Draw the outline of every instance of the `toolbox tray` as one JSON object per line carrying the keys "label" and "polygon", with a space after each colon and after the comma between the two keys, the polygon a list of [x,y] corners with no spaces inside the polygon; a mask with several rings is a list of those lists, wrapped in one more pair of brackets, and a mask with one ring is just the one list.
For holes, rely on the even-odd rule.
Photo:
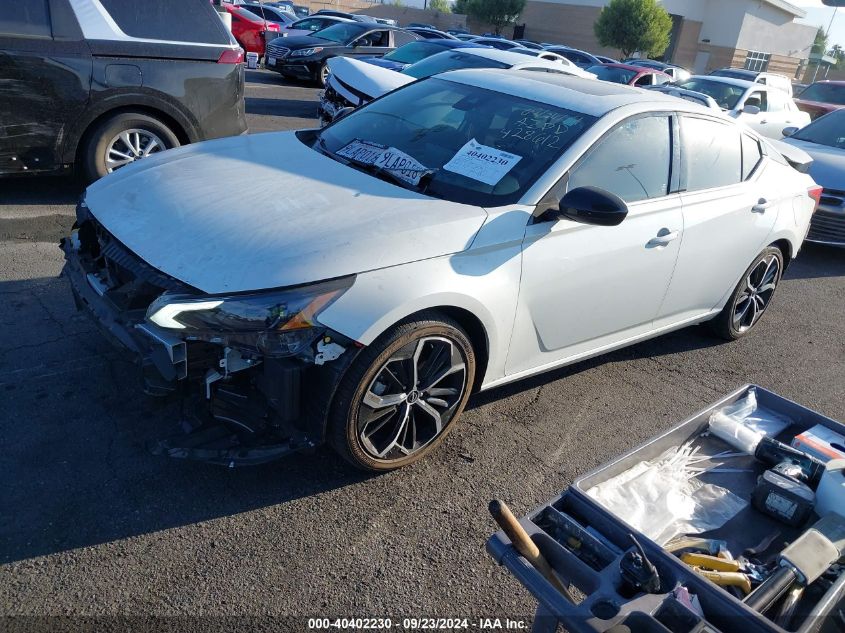
{"label": "toolbox tray", "polygon": [[[694,633],[701,632],[784,633],[784,629],[750,608],[730,593],[693,571],[678,558],[610,512],[586,494],[587,490],[625,471],[640,462],[653,459],[693,439],[704,455],[712,455],[726,450],[727,445],[716,437],[698,437],[707,427],[711,413],[745,397],[751,388],[756,389],[758,405],[789,418],[792,423],[776,438],[788,444],[794,435],[818,424],[845,435],[845,425],[754,385],[745,385],[664,433],[576,480],[564,493],[521,518],[520,522],[560,577],[571,584],[584,599],[573,605],[515,550],[504,532],[495,533],[487,542],[487,550],[496,561],[508,568],[538,601],[534,630],[539,632],[556,631],[559,623],[572,633],[602,633],[617,624],[625,624],[633,633]],[[726,541],[731,552],[737,554],[757,544],[778,529],[782,535],[770,550],[776,552],[802,532],[804,528],[791,528],[755,510],[749,502],[758,475],[766,468],[750,456],[730,459],[730,468],[749,469],[753,472],[704,473],[698,477],[701,481],[722,486],[748,501],[749,505],[719,529],[696,535]],[[600,534],[616,550],[611,561],[597,561],[591,566],[559,543],[541,526],[549,524],[549,513],[563,513]],[[625,593],[618,565],[623,553],[631,548],[630,533],[635,536],[660,574],[663,594]],[[817,616],[832,604],[845,604],[845,577],[844,573],[821,601],[798,606],[798,613],[805,617],[797,631],[804,633],[843,631],[843,625]],[[681,584],[697,596],[705,616],[701,618],[675,600],[671,591]]]}

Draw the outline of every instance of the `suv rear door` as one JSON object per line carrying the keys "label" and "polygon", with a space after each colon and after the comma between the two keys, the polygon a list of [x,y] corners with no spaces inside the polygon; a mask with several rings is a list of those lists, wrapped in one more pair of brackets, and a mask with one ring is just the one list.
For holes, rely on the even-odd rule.
{"label": "suv rear door", "polygon": [[82,114],[89,100],[92,70],[91,54],[82,37],[77,23],[65,0],[27,0],[5,3],[0,14],[0,174],[56,169],[60,164],[60,147],[67,128]]}

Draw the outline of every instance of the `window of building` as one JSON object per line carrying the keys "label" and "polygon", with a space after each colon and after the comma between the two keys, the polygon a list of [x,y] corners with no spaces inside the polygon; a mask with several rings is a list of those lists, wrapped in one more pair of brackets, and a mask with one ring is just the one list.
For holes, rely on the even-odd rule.
{"label": "window of building", "polygon": [[670,119],[666,116],[651,116],[628,121],[609,133],[571,173],[568,186],[569,190],[583,186],[599,186],[617,195],[628,203],[665,196],[668,190],[671,155]]}
{"label": "window of building", "polygon": [[771,56],[771,54],[754,51],[748,51],[744,67],[745,69],[760,72],[767,71]]}

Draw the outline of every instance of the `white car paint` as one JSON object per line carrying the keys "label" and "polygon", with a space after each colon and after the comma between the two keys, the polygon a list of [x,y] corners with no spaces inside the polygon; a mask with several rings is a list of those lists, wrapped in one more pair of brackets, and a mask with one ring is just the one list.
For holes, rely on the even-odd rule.
{"label": "white car paint", "polygon": [[[741,88],[745,91],[735,106],[728,114],[734,118],[744,123],[763,136],[775,139],[783,138],[782,130],[787,127],[794,127],[801,128],[809,124],[811,119],[809,114],[798,109],[792,97],[779,88],[745,80],[709,75],[696,75],[689,79],[701,79]],[[752,113],[745,111],[748,99],[755,98],[761,99],[764,95],[768,102],[768,108],[756,113]]]}
{"label": "white car paint", "polygon": [[[415,77],[374,65],[349,57],[335,57],[328,60],[327,64],[330,71],[328,84],[346,99],[359,106],[362,97],[349,90],[348,86],[369,97],[366,101],[371,100],[416,80]],[[594,79],[595,75],[580,68],[568,60],[545,59],[497,49],[473,48],[448,49],[439,55],[458,51],[462,53],[509,64],[511,70],[547,71]]]}
{"label": "white car paint", "polygon": [[[102,178],[87,189],[86,202],[94,215],[126,246],[156,268],[206,293],[237,292],[300,284],[464,251],[487,216],[483,209],[430,198],[371,177],[331,159],[302,144],[291,131],[229,138],[186,146],[134,164],[114,178]],[[234,176],[249,164],[249,179]]]}
{"label": "white car paint", "polygon": [[[89,187],[87,202],[92,213],[128,247],[158,269],[209,292],[270,288],[357,273],[354,285],[318,315],[322,324],[366,346],[403,318],[427,308],[456,307],[475,317],[485,330],[489,357],[481,388],[489,388],[711,318],[720,310],[749,264],[765,245],[784,239],[793,255],[800,250],[814,205],[807,191],[814,181],[776,156],[765,156],[749,180],[734,186],[690,193],[680,192],[629,205],[629,216],[616,228],[564,221],[531,223],[532,215],[545,195],[612,127],[637,115],[656,112],[680,113],[736,123],[704,107],[665,95],[614,84],[546,74],[487,70],[464,70],[441,75],[443,79],[555,105],[600,118],[558,158],[517,203],[496,208],[469,207],[416,194],[337,163],[303,145],[290,133],[258,135],[191,145],[130,166]],[[765,199],[763,211],[751,209]],[[655,247],[655,237],[667,237]]]}

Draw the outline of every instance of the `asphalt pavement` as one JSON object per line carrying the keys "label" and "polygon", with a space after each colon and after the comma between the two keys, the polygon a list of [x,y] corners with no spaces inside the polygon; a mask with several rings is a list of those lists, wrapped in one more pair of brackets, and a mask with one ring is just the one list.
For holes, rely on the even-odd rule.
{"label": "asphalt pavement", "polygon": [[[578,476],[665,429],[745,382],[757,383],[839,420],[845,419],[845,250],[807,246],[789,269],[769,311],[751,336],[730,345],[711,337],[703,327],[694,327],[598,358],[473,397],[461,423],[437,452],[413,467],[376,477],[353,472],[327,448],[261,467],[233,470],[152,456],[144,445],[176,430],[178,407],[143,396],[131,361],[109,345],[86,317],[75,312],[67,282],[58,277],[62,260],[56,243],[69,230],[80,185],[71,178],[36,177],[0,181],[0,592],[0,616],[191,616],[186,622],[221,622],[220,616],[278,616],[276,631],[306,626],[285,616],[425,617],[532,617],[532,598],[485,554],[484,542],[495,529],[485,509],[490,498],[504,498],[519,515],[560,492]],[[272,73],[250,72],[246,99],[251,132],[314,126],[317,90],[304,84],[286,83]],[[231,187],[249,187],[249,178],[233,175]],[[3,629],[23,620],[3,620]]]}

